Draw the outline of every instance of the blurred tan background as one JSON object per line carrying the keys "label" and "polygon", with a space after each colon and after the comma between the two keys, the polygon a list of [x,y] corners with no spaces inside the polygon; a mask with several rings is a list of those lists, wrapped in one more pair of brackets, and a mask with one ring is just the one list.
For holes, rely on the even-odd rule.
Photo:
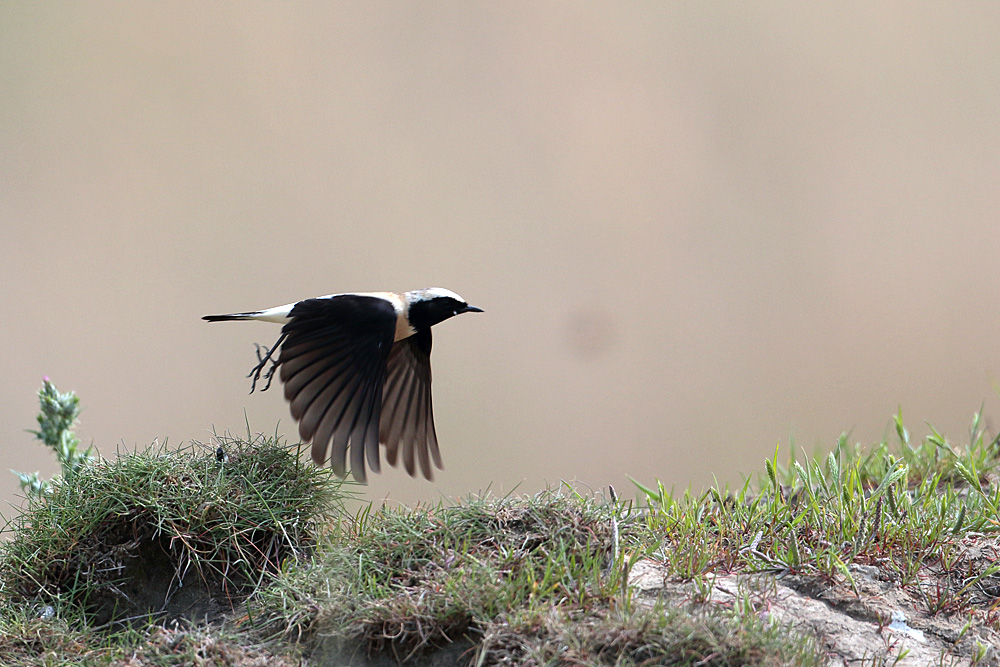
{"label": "blurred tan background", "polygon": [[[844,429],[866,444],[881,438],[899,405],[913,433],[926,434],[925,419],[960,443],[982,401],[995,424],[1000,406],[994,386],[1000,363],[1000,7],[987,3],[484,3],[89,3],[73,5],[9,2],[0,5],[0,229],[3,345],[0,349],[0,467],[53,474],[56,462],[31,436],[41,377],[80,394],[84,410],[78,434],[106,455],[159,440],[208,442],[212,429],[295,432],[280,391],[248,395],[254,341],[271,345],[279,327],[261,323],[204,324],[203,314],[262,308],[333,292],[448,287],[487,311],[446,322],[435,330],[435,405],[446,468],[431,485],[390,469],[369,484],[367,497],[411,503],[491,489],[530,491],[566,478],[635,495],[625,476],[695,489],[757,471],[776,447],[830,448]],[[0,469],[0,497],[17,505],[15,478]]]}

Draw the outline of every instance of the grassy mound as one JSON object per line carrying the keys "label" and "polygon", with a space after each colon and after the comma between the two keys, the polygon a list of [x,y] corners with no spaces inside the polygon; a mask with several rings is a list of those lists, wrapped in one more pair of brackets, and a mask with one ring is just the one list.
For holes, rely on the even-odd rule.
{"label": "grassy mound", "polygon": [[30,604],[59,616],[81,613],[89,626],[118,625],[137,619],[202,621],[216,619],[233,609],[268,576],[278,572],[288,557],[299,557],[314,546],[318,529],[331,515],[338,495],[327,471],[299,461],[298,455],[269,438],[259,437],[251,442],[223,438],[218,451],[194,445],[171,452],[162,446],[84,465],[71,476],[55,479],[45,494],[29,496],[26,509],[8,528],[12,538],[3,545],[0,583],[5,597],[13,604]]}
{"label": "grassy mound", "polygon": [[629,565],[650,549],[657,536],[649,532],[646,513],[630,505],[580,495],[565,487],[533,496],[467,500],[459,505],[382,510],[341,526],[342,532],[320,547],[315,558],[287,569],[254,601],[256,630],[305,645],[316,664],[502,665],[531,664],[626,665],[639,664],[704,665],[820,665],[815,643],[783,626],[769,624],[739,610],[701,609],[669,603],[640,604],[627,580]]}

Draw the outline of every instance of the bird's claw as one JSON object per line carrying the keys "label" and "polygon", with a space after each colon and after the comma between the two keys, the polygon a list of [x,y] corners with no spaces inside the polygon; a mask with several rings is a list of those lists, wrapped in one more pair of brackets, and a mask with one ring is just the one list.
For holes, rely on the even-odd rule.
{"label": "bird's claw", "polygon": [[[278,348],[285,337],[284,332],[273,347],[267,348],[255,343],[256,353],[259,363],[255,365],[247,377],[252,379],[251,394],[255,391],[257,382],[261,379],[264,368],[270,360],[271,366],[267,371],[263,373],[263,378],[266,382],[265,386],[260,391],[266,391],[270,386],[279,361],[272,358],[273,354]],[[264,354],[260,354],[263,348]]]}

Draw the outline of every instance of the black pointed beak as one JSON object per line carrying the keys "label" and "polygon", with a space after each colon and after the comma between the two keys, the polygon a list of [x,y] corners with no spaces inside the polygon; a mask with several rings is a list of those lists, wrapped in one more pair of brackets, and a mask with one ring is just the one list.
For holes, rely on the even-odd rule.
{"label": "black pointed beak", "polygon": [[482,309],[474,306],[466,305],[464,309],[460,312],[484,312]]}

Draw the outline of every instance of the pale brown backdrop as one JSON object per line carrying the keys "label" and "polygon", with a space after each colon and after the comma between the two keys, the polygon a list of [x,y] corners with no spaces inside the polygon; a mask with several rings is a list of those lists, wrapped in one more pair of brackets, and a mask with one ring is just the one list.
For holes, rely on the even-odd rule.
{"label": "pale brown backdrop", "polygon": [[994,3],[563,3],[462,1],[425,3],[3,3],[0,7],[0,264],[3,344],[0,348],[0,497],[17,504],[15,479],[1,469],[55,471],[54,459],[28,436],[43,374],[83,397],[82,437],[106,454],[158,440],[208,440],[212,429],[275,431],[295,433],[279,391],[247,396],[253,342],[271,343],[278,327],[259,323],[205,324],[202,314],[259,308],[332,292],[446,286],[487,310],[437,327],[434,358],[436,415],[446,468],[431,485],[395,470],[376,477],[366,493],[407,503],[575,479],[633,494],[625,475],[693,489],[755,471],[776,446],[830,447],[844,429],[866,443],[880,438],[898,405],[918,435],[925,419],[960,441],[981,402],[995,423],[1000,407],[993,384],[1000,367],[1000,8]]}

